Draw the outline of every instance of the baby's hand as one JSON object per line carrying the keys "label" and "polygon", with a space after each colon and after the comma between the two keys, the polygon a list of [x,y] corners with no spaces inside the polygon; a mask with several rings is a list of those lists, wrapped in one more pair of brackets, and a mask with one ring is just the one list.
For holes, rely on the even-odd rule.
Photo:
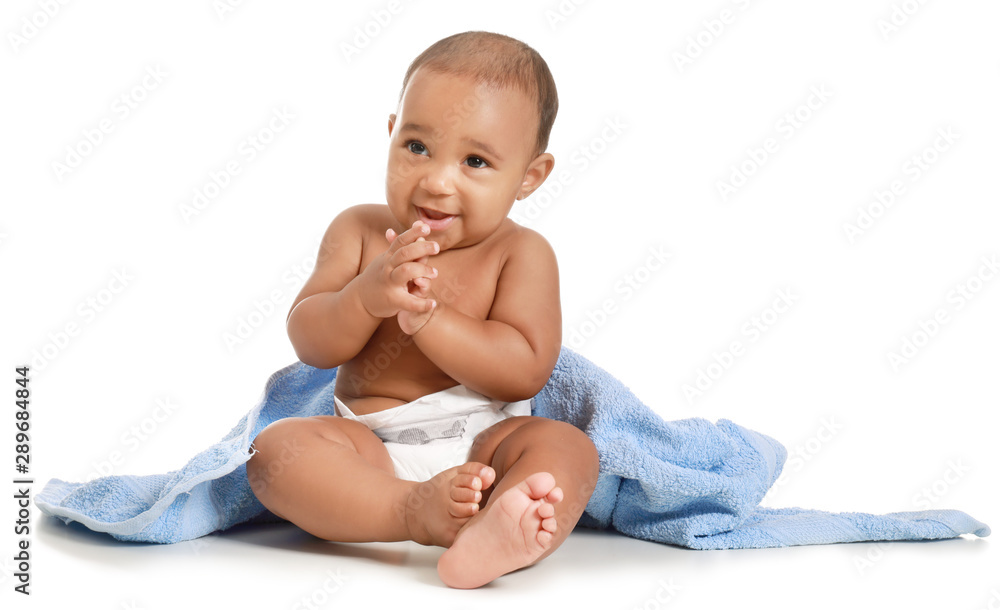
{"label": "baby's hand", "polygon": [[[401,329],[406,333],[410,335],[414,334],[427,323],[432,315],[437,304],[437,301],[432,296],[430,289],[430,280],[425,277],[419,277],[414,279],[409,288],[410,294],[423,299],[429,300],[431,304],[431,308],[426,311],[418,311],[400,310],[397,315],[397,321]],[[424,257],[417,262],[426,263],[427,257]],[[421,237],[417,241],[421,241],[425,238]]]}
{"label": "baby's hand", "polygon": [[[408,285],[408,290],[410,294],[423,299],[429,299],[431,303],[431,309],[427,311],[411,311],[404,309],[397,312],[397,321],[400,327],[405,333],[412,335],[425,325],[432,315],[437,303],[432,297],[430,290],[431,280],[426,277],[416,277]],[[428,256],[423,256],[415,262],[422,264],[427,264]],[[391,228],[386,234],[391,243],[395,236]],[[422,236],[417,238],[416,242],[422,242],[426,239]]]}
{"label": "baby's hand", "polygon": [[439,246],[436,242],[424,240],[422,236],[429,233],[429,227],[418,219],[408,231],[398,235],[391,229],[386,230],[386,238],[390,244],[389,248],[368,265],[360,276],[362,304],[371,315],[381,318],[387,318],[403,311],[429,314],[433,307],[433,301],[420,292],[429,285],[429,279],[436,277],[437,271],[426,263],[428,256],[439,253]]}

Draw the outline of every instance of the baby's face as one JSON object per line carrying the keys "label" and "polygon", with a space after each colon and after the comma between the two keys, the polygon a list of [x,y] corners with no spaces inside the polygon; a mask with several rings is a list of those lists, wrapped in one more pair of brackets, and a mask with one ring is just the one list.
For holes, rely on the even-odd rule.
{"label": "baby's face", "polygon": [[534,157],[535,139],[539,119],[533,101],[517,90],[490,91],[469,78],[427,71],[420,67],[412,76],[403,95],[398,116],[391,115],[389,121],[390,144],[386,184],[387,201],[391,211],[404,230],[419,218],[431,227],[430,239],[439,242],[442,250],[475,244],[492,235],[505,219],[518,195],[525,195],[543,182],[551,164],[542,172],[532,168],[544,155]]}

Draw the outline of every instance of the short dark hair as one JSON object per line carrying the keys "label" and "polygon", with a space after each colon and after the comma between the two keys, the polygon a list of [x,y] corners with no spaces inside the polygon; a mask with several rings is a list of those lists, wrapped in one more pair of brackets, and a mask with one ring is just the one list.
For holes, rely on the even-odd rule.
{"label": "short dark hair", "polygon": [[555,82],[544,59],[530,46],[516,39],[500,34],[482,31],[469,31],[444,38],[430,46],[413,60],[405,75],[399,98],[400,103],[411,78],[418,68],[423,67],[436,72],[472,77],[479,83],[502,89],[513,88],[517,89],[536,101],[539,122],[536,139],[536,156],[546,150],[550,134],[558,109],[558,100]]}

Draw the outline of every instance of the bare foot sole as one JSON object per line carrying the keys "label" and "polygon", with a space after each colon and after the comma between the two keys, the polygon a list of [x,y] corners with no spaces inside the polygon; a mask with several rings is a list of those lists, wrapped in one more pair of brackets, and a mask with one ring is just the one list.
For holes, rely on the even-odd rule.
{"label": "bare foot sole", "polygon": [[438,560],[438,572],[443,582],[450,587],[467,589],[482,586],[502,575],[531,564],[550,548],[557,528],[554,505],[562,500],[563,494],[551,474],[543,472],[531,475],[515,487],[506,491],[491,504],[488,510],[461,530],[454,543]]}
{"label": "bare foot sole", "polygon": [[496,474],[490,466],[476,462],[468,463],[443,471],[427,481],[416,484],[410,493],[403,508],[407,526],[412,540],[425,545],[450,546],[454,541],[458,532],[479,510],[479,503],[482,498],[482,491],[493,484]]}

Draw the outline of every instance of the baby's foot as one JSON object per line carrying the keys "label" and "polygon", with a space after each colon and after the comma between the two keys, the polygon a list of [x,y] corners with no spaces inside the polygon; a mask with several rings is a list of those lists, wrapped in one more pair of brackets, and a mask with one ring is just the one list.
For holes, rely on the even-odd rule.
{"label": "baby's foot", "polygon": [[477,462],[468,463],[443,471],[427,481],[416,484],[409,494],[405,506],[405,519],[412,540],[425,545],[451,546],[458,532],[467,521],[479,511],[479,503],[482,498],[482,490],[492,485],[496,475],[492,468]]}
{"label": "baby's foot", "polygon": [[491,504],[488,510],[462,530],[452,545],[438,560],[438,573],[444,583],[454,588],[475,588],[488,583],[502,575],[535,562],[550,548],[557,529],[554,504],[562,500],[563,494],[551,474],[543,472],[531,475],[515,487],[506,491]]}

